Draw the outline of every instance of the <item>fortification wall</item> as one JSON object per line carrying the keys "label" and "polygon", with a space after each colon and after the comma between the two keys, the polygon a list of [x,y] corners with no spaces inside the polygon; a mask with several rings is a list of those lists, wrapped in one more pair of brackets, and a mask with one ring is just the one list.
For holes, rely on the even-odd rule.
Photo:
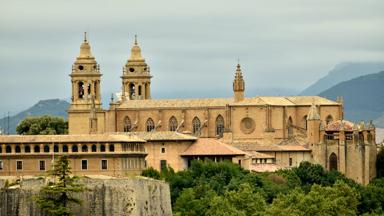
{"label": "fortification wall", "polygon": [[[99,216],[114,215],[119,216],[123,215],[158,216],[172,216],[169,185],[167,183],[160,181],[136,177],[134,178],[104,179],[84,178],[80,180],[89,190],[77,195],[84,203],[80,206],[73,206],[74,215],[85,215]],[[14,186],[7,188],[0,189],[0,215],[15,216],[35,216],[42,215],[37,205],[31,198],[38,193],[40,189],[44,184],[45,179],[25,179],[21,181],[20,186]],[[5,182],[5,179],[0,179],[0,188],[2,188]]]}

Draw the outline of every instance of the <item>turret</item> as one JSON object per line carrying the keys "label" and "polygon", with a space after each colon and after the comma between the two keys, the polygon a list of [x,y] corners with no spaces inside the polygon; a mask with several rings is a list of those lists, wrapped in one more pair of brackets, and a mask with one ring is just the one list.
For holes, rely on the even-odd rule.
{"label": "turret", "polygon": [[150,88],[151,80],[152,76],[150,74],[150,70],[144,59],[141,54],[141,49],[138,44],[137,40],[137,36],[135,36],[135,41],[133,46],[131,49],[131,54],[127,62],[123,68],[123,75],[121,76],[122,80],[122,100],[143,100],[151,98]]}
{"label": "turret", "polygon": [[233,82],[234,100],[236,102],[242,101],[244,98],[245,83],[243,77],[242,72],[240,66],[240,64],[237,64],[237,67],[234,81]]}
{"label": "turret", "polygon": [[307,135],[308,139],[311,144],[316,144],[320,142],[320,125],[321,123],[320,116],[317,109],[316,105],[313,103],[312,104],[309,111],[309,112],[307,116]]}

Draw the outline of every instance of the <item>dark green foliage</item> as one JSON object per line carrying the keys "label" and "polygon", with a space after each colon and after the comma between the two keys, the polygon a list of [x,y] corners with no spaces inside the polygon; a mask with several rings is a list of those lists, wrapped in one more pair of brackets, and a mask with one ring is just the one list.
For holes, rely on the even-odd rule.
{"label": "dark green foliage", "polygon": [[62,216],[73,215],[71,211],[70,204],[81,204],[81,200],[74,197],[75,194],[84,191],[85,189],[84,185],[77,183],[77,177],[70,177],[71,171],[70,172],[69,162],[66,156],[62,156],[55,164],[54,168],[49,173],[52,177],[54,181],[43,187],[41,189],[39,196],[35,196],[35,200],[44,214],[55,216]]}
{"label": "dark green foliage", "polygon": [[384,177],[384,148],[381,148],[379,152],[378,153],[376,163],[377,177],[381,178]]}
{"label": "dark green foliage", "polygon": [[68,122],[64,120],[64,119],[60,117],[48,116],[43,116],[39,117],[29,117],[25,119],[17,126],[16,130],[18,134],[27,135],[46,135],[63,134],[67,134],[68,132]]}
{"label": "dark green foliage", "polygon": [[160,178],[160,173],[152,167],[150,167],[142,171],[141,176],[143,176],[159,180]]}

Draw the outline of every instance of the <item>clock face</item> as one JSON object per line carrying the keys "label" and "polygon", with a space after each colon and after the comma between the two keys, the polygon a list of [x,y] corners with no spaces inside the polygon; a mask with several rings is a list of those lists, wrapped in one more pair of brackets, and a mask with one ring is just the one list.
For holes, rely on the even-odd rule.
{"label": "clock face", "polygon": [[129,68],[130,73],[131,72],[134,72],[135,71],[134,68]]}
{"label": "clock face", "polygon": [[79,70],[83,70],[84,68],[84,66],[80,65],[78,67]]}

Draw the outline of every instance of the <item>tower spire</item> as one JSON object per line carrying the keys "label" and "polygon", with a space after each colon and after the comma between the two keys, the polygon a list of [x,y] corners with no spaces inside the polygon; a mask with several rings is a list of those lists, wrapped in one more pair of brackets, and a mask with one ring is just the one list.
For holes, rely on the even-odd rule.
{"label": "tower spire", "polygon": [[84,42],[87,42],[87,32],[84,32]]}
{"label": "tower spire", "polygon": [[240,64],[239,63],[239,59],[238,62],[236,69],[235,78],[233,82],[234,99],[236,103],[237,102],[243,100],[244,98],[245,83],[243,77]]}
{"label": "tower spire", "polygon": [[135,34],[135,40],[134,44],[137,45],[138,45],[137,40],[137,34]]}

